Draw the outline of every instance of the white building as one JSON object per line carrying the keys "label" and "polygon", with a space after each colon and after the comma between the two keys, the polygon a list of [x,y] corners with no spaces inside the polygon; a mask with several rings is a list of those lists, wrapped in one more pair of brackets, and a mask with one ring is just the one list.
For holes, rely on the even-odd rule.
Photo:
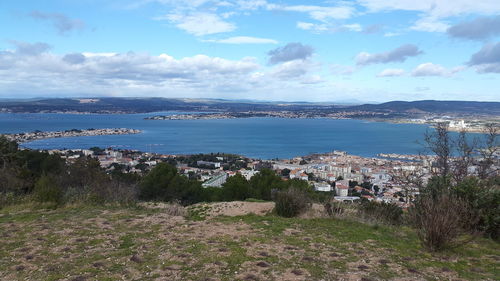
{"label": "white building", "polygon": [[314,183],[314,189],[317,191],[325,192],[329,192],[333,190],[330,184],[329,184],[325,182],[320,182],[318,183]]}
{"label": "white building", "polygon": [[350,183],[346,180],[340,180],[335,183],[335,187],[336,195],[341,197],[345,197],[348,196],[349,184]]}
{"label": "white building", "polygon": [[216,175],[204,183],[203,182],[202,187],[220,187],[226,182],[227,178],[228,177],[226,173],[224,173]]}

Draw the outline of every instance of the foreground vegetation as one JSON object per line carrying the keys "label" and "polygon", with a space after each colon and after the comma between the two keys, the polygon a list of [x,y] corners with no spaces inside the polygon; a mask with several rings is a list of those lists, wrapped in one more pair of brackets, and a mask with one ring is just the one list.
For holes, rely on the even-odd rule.
{"label": "foreground vegetation", "polygon": [[[263,169],[249,180],[238,174],[229,178],[221,188],[202,188],[200,182],[180,174],[174,166],[162,162],[144,176],[103,170],[97,160],[87,157],[66,161],[58,156],[36,151],[18,149],[17,144],[0,137],[0,279],[5,280],[149,280],[345,280],[412,279],[436,280],[459,279],[495,280],[499,276],[500,198],[500,179],[495,161],[496,131],[491,134],[479,161],[473,157],[473,148],[462,133],[458,140],[451,140],[445,127],[438,126],[434,134],[426,136],[428,147],[436,156],[433,177],[424,185],[419,170],[401,176],[412,206],[404,212],[398,205],[363,201],[351,205],[331,201],[331,194],[314,192],[308,182],[299,180],[286,181],[269,169]],[[213,214],[234,207],[234,200],[251,201],[256,210],[241,210],[228,216],[217,216]],[[478,167],[477,175],[468,174],[471,166]],[[205,205],[198,202],[229,202]],[[170,202],[152,206],[150,202]],[[411,198],[415,190],[419,191],[419,195]],[[454,150],[460,157],[451,157]]]}
{"label": "foreground vegetation", "polygon": [[16,205],[0,210],[0,280],[266,280],[384,280],[391,279],[410,280],[496,280],[500,276],[499,245],[491,240],[480,238],[465,246],[432,254],[422,249],[414,231],[408,227],[372,226],[348,220],[328,218],[284,218],[271,214],[260,216],[252,214],[234,217],[220,216],[203,218],[210,208],[210,204],[203,207],[196,205],[188,208],[187,217],[171,216],[171,209],[161,205],[157,208],[105,206],[67,206],[53,210],[30,205]]}

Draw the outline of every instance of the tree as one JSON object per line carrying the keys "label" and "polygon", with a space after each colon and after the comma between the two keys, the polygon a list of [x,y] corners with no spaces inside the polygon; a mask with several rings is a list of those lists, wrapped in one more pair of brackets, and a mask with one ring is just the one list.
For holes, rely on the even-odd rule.
{"label": "tree", "polygon": [[238,173],[236,175],[228,178],[226,182],[222,186],[222,198],[224,201],[243,200],[247,199],[252,197],[252,192],[251,187],[249,183],[244,176]]}
{"label": "tree", "polygon": [[43,174],[38,180],[35,185],[34,190],[34,196],[37,201],[44,203],[49,202],[58,205],[62,203],[64,193],[62,189],[57,182],[54,177]]}
{"label": "tree", "polygon": [[281,176],[285,177],[289,177],[289,175],[291,171],[291,170],[286,168],[281,171]]}
{"label": "tree", "polygon": [[9,140],[4,136],[0,136],[0,167],[6,168],[7,164],[8,163],[12,161],[15,154],[17,153],[18,149],[18,145],[15,141],[11,141]]}
{"label": "tree", "polygon": [[437,174],[443,177],[449,176],[450,170],[450,159],[452,152],[452,143],[450,139],[448,123],[442,122],[436,124],[434,128],[435,130],[432,132],[427,131],[424,136],[426,148],[436,155],[437,158],[436,161]]}
{"label": "tree", "polygon": [[160,163],[145,176],[140,183],[139,195],[141,199],[147,200],[168,201],[178,200],[185,204],[193,203],[199,200],[201,193],[201,186],[198,181],[191,180],[179,174],[178,173],[176,168],[166,163]]}
{"label": "tree", "polygon": [[494,174],[498,173],[498,169],[492,169],[494,166],[499,167],[498,158],[499,157],[495,158],[496,153],[498,153],[499,149],[498,137],[499,125],[491,123],[486,125],[485,131],[486,137],[482,149],[480,149],[480,153],[482,158],[479,162],[479,169],[478,174],[481,179],[485,179]]}
{"label": "tree", "polygon": [[453,162],[453,168],[452,175],[455,182],[460,182],[469,175],[468,168],[472,165],[473,159],[473,152],[476,147],[476,142],[474,141],[472,142],[468,141],[467,136],[465,130],[461,130],[457,138],[454,142],[454,145],[456,149],[457,155]]}
{"label": "tree", "polygon": [[267,200],[271,200],[271,194],[272,190],[280,190],[286,188],[286,183],[270,169],[264,168],[259,173],[255,175],[250,179],[250,183],[253,193],[257,199]]}

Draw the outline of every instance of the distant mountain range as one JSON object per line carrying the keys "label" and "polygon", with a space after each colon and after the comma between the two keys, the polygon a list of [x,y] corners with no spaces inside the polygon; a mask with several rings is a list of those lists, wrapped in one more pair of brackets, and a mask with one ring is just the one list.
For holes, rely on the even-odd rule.
{"label": "distant mountain range", "polygon": [[450,101],[442,101],[428,100],[407,102],[403,101],[394,101],[378,104],[348,105],[317,103],[269,102],[238,101],[207,99],[181,99],[159,98],[83,98],[79,99],[63,98],[56,98],[52,99],[6,100],[0,100],[0,112],[27,113],[52,112],[106,113],[142,113],[166,111],[188,111],[201,112],[205,111],[226,112],[259,111],[298,111],[322,113],[343,112],[364,112],[382,114],[388,117],[404,117],[426,115],[465,115],[500,116],[500,102]]}

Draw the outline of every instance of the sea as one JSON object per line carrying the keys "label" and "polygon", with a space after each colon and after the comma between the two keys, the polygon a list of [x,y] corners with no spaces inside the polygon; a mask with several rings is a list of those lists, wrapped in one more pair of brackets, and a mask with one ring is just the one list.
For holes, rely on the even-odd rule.
{"label": "sea", "polygon": [[141,134],[130,135],[90,136],[39,140],[23,144],[22,146],[33,149],[73,149],[94,147],[137,150],[165,154],[187,154],[224,152],[237,154],[252,158],[267,159],[284,159],[316,153],[324,153],[336,150],[345,151],[350,154],[366,157],[374,157],[380,153],[417,154],[422,151],[423,135],[430,128],[426,125],[414,124],[398,124],[357,120],[339,120],[322,118],[306,119],[262,118],[199,120],[144,120],[145,117],[184,113],[188,112],[157,112],[144,114],[62,114],[40,113],[24,114],[4,113],[0,114],[0,133],[4,134],[36,131],[57,131],[73,129],[106,128],[127,128],[143,130]]}

